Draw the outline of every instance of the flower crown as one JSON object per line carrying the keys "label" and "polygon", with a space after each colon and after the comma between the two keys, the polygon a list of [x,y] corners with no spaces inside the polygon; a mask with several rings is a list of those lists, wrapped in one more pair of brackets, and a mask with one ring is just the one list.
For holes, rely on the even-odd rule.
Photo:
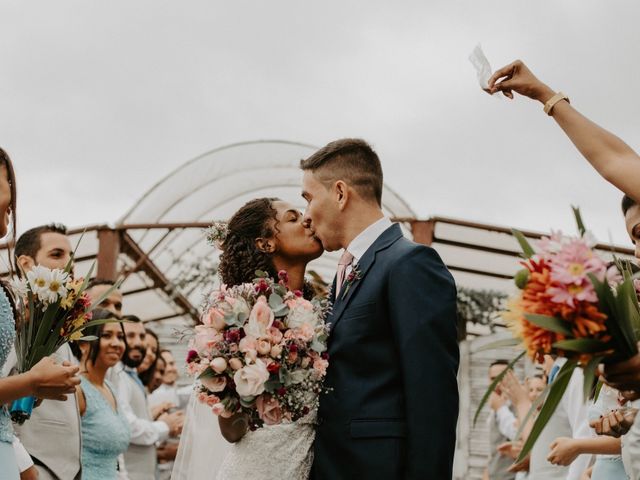
{"label": "flower crown", "polygon": [[209,244],[217,248],[221,249],[222,246],[228,235],[228,224],[225,222],[215,222],[205,230],[206,239]]}

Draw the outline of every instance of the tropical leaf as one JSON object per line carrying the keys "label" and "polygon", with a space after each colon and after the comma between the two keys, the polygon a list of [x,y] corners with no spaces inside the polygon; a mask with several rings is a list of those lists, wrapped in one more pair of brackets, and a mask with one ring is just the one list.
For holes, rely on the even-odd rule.
{"label": "tropical leaf", "polygon": [[563,340],[555,342],[552,346],[559,349],[573,352],[584,353],[598,353],[606,351],[609,348],[607,344],[599,340],[591,338],[576,338],[574,339]]}
{"label": "tropical leaf", "polygon": [[604,357],[602,356],[598,356],[592,358],[587,364],[584,368],[584,377],[583,394],[585,400],[590,398],[594,392],[594,387],[598,381],[598,378],[596,374],[596,371],[599,364]]}
{"label": "tropical leaf", "polygon": [[475,426],[480,413],[484,406],[488,400],[491,393],[495,390],[497,386],[502,380],[508,371],[512,369],[515,364],[525,355],[526,351],[522,351],[516,358],[512,360],[502,372],[493,380],[484,394],[479,404],[475,413],[473,421],[473,425]]}
{"label": "tropical leaf", "polygon": [[576,221],[577,227],[581,237],[586,233],[586,228],[583,221],[579,207],[573,206],[571,206]]}
{"label": "tropical leaf", "polygon": [[514,347],[520,345],[523,341],[520,339],[511,337],[492,342],[486,345],[479,347],[475,352],[481,352],[501,348]]}
{"label": "tropical leaf", "polygon": [[558,318],[550,316],[537,314],[523,314],[527,321],[547,330],[562,334],[568,336],[573,336],[573,333],[568,322]]}
{"label": "tropical leaf", "polygon": [[[516,461],[517,464],[522,461],[529,453],[556,409],[561,400],[563,395],[567,388],[573,372],[577,366],[576,360],[568,360],[562,367],[551,387],[538,416],[535,421],[530,433]],[[559,373],[568,372],[562,375],[559,374]]]}
{"label": "tropical leaf", "polygon": [[528,259],[535,255],[535,252],[526,238],[523,233],[519,231],[512,228],[512,233],[517,240],[523,252],[523,256]]}

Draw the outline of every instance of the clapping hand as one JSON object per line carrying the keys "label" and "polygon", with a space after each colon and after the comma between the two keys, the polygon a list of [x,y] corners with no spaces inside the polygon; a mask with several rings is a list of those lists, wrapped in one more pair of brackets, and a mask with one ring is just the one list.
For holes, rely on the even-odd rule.
{"label": "clapping hand", "polygon": [[38,362],[27,374],[31,378],[32,391],[34,396],[41,399],[50,399],[63,401],[67,400],[67,395],[75,393],[76,386],[80,384],[80,379],[77,375],[79,368],[78,366],[73,366],[66,361],[61,364],[56,363],[52,357],[45,357]]}
{"label": "clapping hand", "polygon": [[621,409],[613,411],[607,415],[603,416],[597,420],[590,422],[590,426],[595,430],[598,435],[605,435],[617,438],[627,433],[634,423],[638,410],[634,408],[630,408],[626,409]]}
{"label": "clapping hand", "polygon": [[504,376],[500,385],[502,390],[507,396],[514,406],[530,401],[529,400],[527,392],[523,386],[521,385],[513,371],[514,370],[509,370]]}

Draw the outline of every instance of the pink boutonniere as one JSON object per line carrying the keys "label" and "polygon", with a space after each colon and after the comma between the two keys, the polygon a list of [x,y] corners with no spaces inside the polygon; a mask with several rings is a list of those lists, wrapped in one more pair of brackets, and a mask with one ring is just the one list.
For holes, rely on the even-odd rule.
{"label": "pink boutonniere", "polygon": [[349,290],[354,283],[362,278],[361,273],[358,268],[358,264],[354,264],[351,271],[345,280],[342,290],[342,294],[341,299],[344,299],[349,291]]}

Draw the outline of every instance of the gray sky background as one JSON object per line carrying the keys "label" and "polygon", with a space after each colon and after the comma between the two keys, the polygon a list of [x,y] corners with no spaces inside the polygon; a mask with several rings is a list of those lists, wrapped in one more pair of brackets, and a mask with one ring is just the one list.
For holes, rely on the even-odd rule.
{"label": "gray sky background", "polygon": [[600,239],[628,243],[619,211],[620,194],[591,169],[539,105],[521,98],[513,102],[492,98],[480,91],[467,54],[480,41],[494,69],[520,57],[546,82],[568,94],[576,108],[625,139],[633,148],[640,149],[638,63],[640,4],[622,0],[489,1],[268,1],[205,1],[113,0],[108,2],[4,0],[0,6],[0,144],[12,154],[19,181],[19,230],[54,219],[72,226],[115,221],[154,183],[183,162],[210,149],[238,141],[276,138],[321,145],[340,136],[360,136],[372,142],[382,159],[387,183],[404,197],[421,218],[436,214],[537,230],[574,229],[569,204],[581,205],[586,221]]}

